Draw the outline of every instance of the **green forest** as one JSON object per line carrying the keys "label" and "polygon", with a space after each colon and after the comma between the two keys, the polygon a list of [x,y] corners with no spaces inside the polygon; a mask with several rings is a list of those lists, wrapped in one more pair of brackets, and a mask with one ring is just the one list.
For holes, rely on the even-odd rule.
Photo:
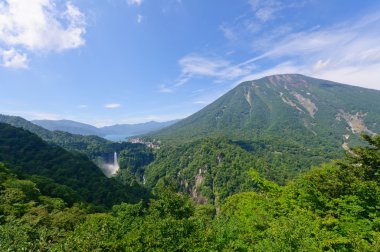
{"label": "green forest", "polygon": [[[0,151],[2,163],[0,169],[0,251],[380,251],[380,218],[379,214],[380,192],[380,136],[362,135],[367,144],[353,149],[344,158],[314,167],[311,171],[307,168],[283,182],[281,174],[273,176],[283,168],[265,171],[264,157],[253,159],[246,150],[253,147],[260,151],[260,147],[253,144],[249,146],[225,138],[207,139],[182,147],[178,146],[154,152],[138,145],[120,152],[120,162],[124,172],[111,179],[106,179],[87,157],[69,152],[57,146],[46,143],[30,132],[1,123]],[[208,160],[209,167],[203,167],[209,156],[215,160]],[[166,164],[159,159],[172,160]]]}

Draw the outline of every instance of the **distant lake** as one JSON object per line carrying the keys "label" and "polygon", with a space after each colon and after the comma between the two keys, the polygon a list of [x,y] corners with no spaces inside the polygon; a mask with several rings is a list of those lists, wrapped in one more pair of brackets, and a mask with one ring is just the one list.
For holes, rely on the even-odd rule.
{"label": "distant lake", "polygon": [[106,135],[104,138],[108,140],[117,142],[122,141],[127,141],[127,138],[131,137],[131,135]]}

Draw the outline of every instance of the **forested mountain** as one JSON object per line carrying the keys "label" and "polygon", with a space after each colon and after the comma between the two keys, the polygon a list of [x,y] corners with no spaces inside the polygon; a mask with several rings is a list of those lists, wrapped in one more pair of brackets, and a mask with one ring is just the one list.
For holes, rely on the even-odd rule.
{"label": "forested mountain", "polygon": [[54,197],[59,197],[70,203],[81,202],[88,202],[97,205],[112,206],[113,204],[125,201],[135,202],[145,197],[145,191],[137,185],[135,187],[125,186],[114,179],[107,179],[95,164],[90,161],[85,155],[77,153],[77,154],[69,152],[60,147],[45,142],[36,135],[22,129],[6,124],[0,123],[0,162],[4,163],[21,177],[30,179],[36,183],[44,194]]}
{"label": "forested mountain", "polygon": [[380,138],[367,136],[368,146],[352,150],[355,155],[348,155],[345,159],[316,168],[304,174],[288,185],[282,187],[260,177],[253,171],[247,175],[253,187],[246,187],[250,192],[238,193],[228,197],[220,208],[207,204],[195,204],[187,194],[177,193],[172,186],[158,186],[154,192],[154,197],[146,204],[130,204],[124,203],[114,206],[110,212],[89,214],[86,209],[79,205],[68,207],[63,200],[46,196],[40,193],[38,185],[30,181],[20,179],[0,163],[0,250],[29,251],[280,251],[380,251],[379,211],[380,191],[379,171],[380,167]]}
{"label": "forested mountain", "polygon": [[234,193],[246,191],[250,184],[247,173],[252,167],[263,177],[282,185],[292,180],[298,175],[314,166],[342,157],[350,146],[360,144],[360,133],[372,134],[380,131],[380,91],[366,89],[292,74],[270,76],[262,79],[243,83],[200,111],[177,123],[148,137],[163,140],[163,148],[156,152],[156,159],[145,168],[146,185],[153,188],[157,183],[166,183],[174,180],[178,190],[189,193],[196,200],[217,203]]}
{"label": "forested mountain", "polygon": [[22,128],[31,132],[37,135],[47,142],[56,144],[68,150],[80,152],[88,155],[91,159],[97,157],[101,153],[112,153],[115,151],[114,147],[118,145],[97,136],[84,136],[72,134],[66,132],[58,131],[50,131],[34,124],[18,116],[14,116],[0,115],[0,122],[9,124],[15,127]]}
{"label": "forested mountain", "polygon": [[248,174],[253,170],[265,178],[281,185],[285,184],[293,179],[302,172],[309,170],[313,166],[335,159],[339,156],[343,156],[343,152],[323,147],[312,150],[305,150],[302,145],[291,142],[256,141],[234,141],[222,136],[217,138],[206,138],[175,146],[165,146],[155,152],[155,159],[144,167],[145,185],[149,188],[154,188],[158,185],[175,183],[177,190],[189,194],[196,202],[211,203],[218,206],[229,196],[239,192],[250,191],[254,187]]}
{"label": "forested mountain", "polygon": [[67,132],[72,134],[87,135],[94,135],[102,137],[113,136],[120,136],[120,140],[125,140],[125,137],[129,136],[133,136],[145,134],[153,132],[161,129],[171,125],[179,121],[180,120],[175,120],[164,122],[158,122],[152,121],[144,123],[134,124],[118,124],[110,126],[100,127],[99,128],[91,125],[73,121],[69,120],[34,120],[30,122],[35,124],[51,131],[60,131]]}
{"label": "forested mountain", "polygon": [[322,144],[337,147],[344,145],[345,149],[349,143],[357,143],[359,133],[367,133],[380,132],[380,91],[346,85],[296,74],[272,75],[261,79],[242,83],[200,111],[179,122],[152,135],[156,138],[178,142],[191,141],[195,138],[201,138],[207,136],[224,135],[237,140],[256,140],[264,138],[285,139],[302,143],[307,149]]}

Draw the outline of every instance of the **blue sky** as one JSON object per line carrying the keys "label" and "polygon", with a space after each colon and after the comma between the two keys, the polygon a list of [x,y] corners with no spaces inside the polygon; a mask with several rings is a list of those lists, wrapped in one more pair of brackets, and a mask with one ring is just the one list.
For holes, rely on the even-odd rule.
{"label": "blue sky", "polygon": [[266,75],[284,73],[300,73],[350,84],[376,89],[380,89],[380,5],[378,1],[266,0],[72,0],[0,0],[0,113],[23,116],[28,119],[71,119],[100,126],[118,123],[135,123],[153,120],[162,121],[185,117],[199,110],[242,81],[256,79]]}

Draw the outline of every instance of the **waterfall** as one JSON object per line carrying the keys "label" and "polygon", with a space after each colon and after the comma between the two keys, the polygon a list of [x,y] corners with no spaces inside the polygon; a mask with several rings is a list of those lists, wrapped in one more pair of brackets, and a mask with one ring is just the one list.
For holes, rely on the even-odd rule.
{"label": "waterfall", "polygon": [[119,167],[118,166],[117,153],[118,152],[114,152],[114,166],[115,170],[119,170],[115,168]]}
{"label": "waterfall", "polygon": [[118,162],[118,157],[117,152],[114,152],[114,159],[113,170],[112,175],[115,175],[118,171],[120,168]]}
{"label": "waterfall", "polygon": [[119,170],[120,169],[118,161],[118,156],[117,152],[114,152],[113,159],[114,160],[108,160],[108,162],[107,163],[103,163],[103,162],[99,165],[101,169],[105,175],[106,176],[110,178],[111,177],[115,176]]}

